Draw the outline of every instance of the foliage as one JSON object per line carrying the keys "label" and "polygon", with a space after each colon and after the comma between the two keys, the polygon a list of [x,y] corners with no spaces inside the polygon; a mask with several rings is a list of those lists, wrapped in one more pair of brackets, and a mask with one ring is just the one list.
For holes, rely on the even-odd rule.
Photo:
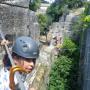
{"label": "foliage", "polygon": [[68,9],[69,7],[69,9],[81,7],[83,4],[84,3],[80,0],[58,0],[52,4],[51,5],[47,10],[47,14],[51,16],[53,21],[58,21],[60,17],[60,15],[61,17],[63,13],[66,13],[66,10],[64,10],[65,5],[69,6],[66,8]]}
{"label": "foliage", "polygon": [[90,15],[90,2],[86,3],[85,4],[85,8],[84,13],[85,17],[86,15]]}
{"label": "foliage", "polygon": [[[50,79],[49,83],[48,90],[79,90],[78,79],[79,72],[78,74],[79,66],[80,50],[79,41],[80,43],[81,34],[82,30],[86,28],[84,20],[85,15],[81,14],[83,15],[79,16],[75,22],[74,21],[72,25],[72,29],[74,32],[74,36],[77,36],[71,39],[69,38],[65,38],[64,41],[63,46],[60,53],[58,57],[55,61],[55,62],[52,66],[50,74]],[[57,0],[57,2],[53,3],[48,9],[47,14],[50,15],[51,15],[53,21],[58,21],[60,16],[65,13],[66,13],[66,9],[70,8],[71,9],[75,8],[80,7],[83,5],[82,1],[78,0]],[[65,9],[64,5],[68,5],[69,6]]]}
{"label": "foliage", "polygon": [[90,22],[90,15],[87,15],[84,19],[85,22]]}
{"label": "foliage", "polygon": [[82,0],[63,0],[66,1],[67,4],[69,8],[77,8],[82,6],[83,4]]}
{"label": "foliage", "polygon": [[65,38],[63,44],[62,51],[63,49],[62,54],[64,55],[68,55],[66,56],[70,57],[74,54],[73,53],[77,48],[77,47],[74,42],[70,39],[69,38]]}
{"label": "foliage", "polygon": [[58,21],[59,17],[62,15],[62,11],[58,8],[60,8],[60,6],[55,4],[54,2],[47,10],[47,15],[48,15],[52,17],[52,21]]}
{"label": "foliage", "polygon": [[41,35],[43,33],[45,33],[45,29],[47,28],[48,19],[46,15],[40,14],[36,15],[38,16],[38,21],[40,25],[40,31]]}
{"label": "foliage", "polygon": [[80,48],[78,44],[76,43],[77,42],[69,38],[65,38],[63,44],[61,55],[65,55],[70,58],[71,58],[76,61],[79,59],[80,53]]}
{"label": "foliage", "polygon": [[42,3],[46,3],[49,4],[49,2],[45,0],[41,0]]}
{"label": "foliage", "polygon": [[[85,15],[85,14],[80,15],[74,23],[73,21],[72,28],[73,32],[74,30],[74,35],[72,36],[77,36],[71,39],[69,38],[65,38],[64,41],[63,46],[60,53],[58,57],[55,61],[55,62],[52,66],[50,74],[50,79],[49,83],[48,90],[80,90],[79,87],[78,82],[78,78],[79,72],[78,74],[79,69],[79,65],[80,51],[80,40],[82,32],[82,30],[86,29],[87,28],[87,23],[89,24],[89,19],[88,15],[87,17],[85,16],[89,13],[87,12],[90,11],[89,7],[86,11],[85,9],[86,14],[86,15]],[[47,12],[48,15],[51,15],[53,21],[58,21],[60,16],[64,13],[65,13],[64,6],[67,5],[68,5],[68,8],[72,9],[74,8],[81,7],[83,4],[81,0],[57,0],[57,2],[53,3],[49,8]],[[87,6],[88,8],[90,5],[88,6]],[[89,27],[90,25],[88,25]],[[89,14],[90,16],[90,13]],[[56,17],[57,16],[59,17]],[[84,21],[85,20],[87,21]]]}
{"label": "foliage", "polygon": [[72,59],[69,58],[65,56],[63,56],[59,57],[55,62],[53,66],[52,64],[52,69],[50,74],[50,78],[48,90],[69,90],[69,86],[66,84],[69,83],[67,77],[68,79],[72,66]]}
{"label": "foliage", "polygon": [[50,74],[49,89],[50,90],[79,90],[78,83],[78,76],[79,60],[80,52],[78,46],[69,38],[65,38],[63,45],[62,50],[60,53],[59,57],[55,60],[55,62],[52,66],[52,68]]}
{"label": "foliage", "polygon": [[83,24],[86,28],[85,29],[89,28],[90,26],[90,3],[86,3],[85,6],[85,10],[83,16],[83,20],[84,24]]}
{"label": "foliage", "polygon": [[41,1],[42,0],[35,0],[32,2],[30,2],[29,7],[29,9],[35,11],[40,7]]}

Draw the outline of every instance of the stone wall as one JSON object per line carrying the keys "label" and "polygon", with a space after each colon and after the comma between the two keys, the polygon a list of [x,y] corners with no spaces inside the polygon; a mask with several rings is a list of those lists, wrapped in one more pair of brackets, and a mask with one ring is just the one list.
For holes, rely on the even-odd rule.
{"label": "stone wall", "polygon": [[38,22],[37,17],[33,11],[29,10],[29,8],[20,7],[16,6],[13,6],[5,4],[0,4],[0,17],[2,28],[2,30],[5,35],[12,35],[12,37],[16,38],[16,37],[24,35],[30,36],[34,38],[35,40],[39,40],[40,30],[39,31],[39,26]]}
{"label": "stone wall", "polygon": [[29,7],[29,4],[30,0],[0,0],[0,3],[13,5],[18,6],[24,7],[25,8]]}
{"label": "stone wall", "polygon": [[49,74],[51,67],[51,65],[54,61],[55,57],[54,52],[51,51],[53,51],[50,47],[44,46],[43,46],[40,51],[40,54],[36,64],[36,66],[33,72],[29,74],[28,79],[26,79],[26,82],[28,82],[30,89],[33,88],[35,89],[33,90],[47,90],[47,85],[49,81]]}

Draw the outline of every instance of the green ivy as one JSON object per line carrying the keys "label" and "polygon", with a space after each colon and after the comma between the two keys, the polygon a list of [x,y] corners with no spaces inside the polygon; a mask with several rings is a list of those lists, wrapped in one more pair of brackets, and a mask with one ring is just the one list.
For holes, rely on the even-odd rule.
{"label": "green ivy", "polygon": [[50,78],[48,90],[69,90],[68,84],[66,83],[69,83],[67,77],[69,77],[70,72],[72,68],[72,59],[65,56],[63,56],[59,57],[55,62],[53,66],[52,64],[52,69],[50,73]]}
{"label": "green ivy", "polygon": [[74,54],[73,53],[77,48],[76,44],[70,39],[69,38],[65,38],[62,46],[62,50],[61,54],[66,55],[69,57],[70,57]]}
{"label": "green ivy", "polygon": [[50,74],[49,89],[47,90],[79,90],[78,81],[78,73],[79,63],[80,49],[78,49],[78,46],[74,43],[76,42],[74,42],[70,39],[69,38],[65,38],[62,49],[62,53],[61,51],[59,56],[55,61],[52,66]]}

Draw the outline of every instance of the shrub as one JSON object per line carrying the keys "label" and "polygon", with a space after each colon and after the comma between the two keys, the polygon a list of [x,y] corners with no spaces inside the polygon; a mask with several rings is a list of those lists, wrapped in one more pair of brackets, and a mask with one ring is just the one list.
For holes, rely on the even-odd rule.
{"label": "shrub", "polygon": [[69,86],[66,84],[70,82],[67,81],[70,81],[66,78],[69,77],[70,72],[72,67],[72,59],[65,56],[62,56],[58,58],[52,66],[52,68],[50,74],[50,78],[48,90],[69,90]]}

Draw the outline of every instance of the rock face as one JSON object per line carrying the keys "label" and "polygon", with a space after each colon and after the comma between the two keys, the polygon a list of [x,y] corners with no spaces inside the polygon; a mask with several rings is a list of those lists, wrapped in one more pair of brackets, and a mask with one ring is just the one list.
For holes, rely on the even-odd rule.
{"label": "rock face", "polygon": [[[21,8],[21,3],[23,7],[23,4],[27,1],[26,5],[28,6],[29,2],[29,0],[10,0],[5,1],[5,3],[2,4],[1,2],[0,7],[0,17],[2,28],[1,28],[4,34],[8,36],[12,35],[11,36],[10,38],[12,37],[14,39],[19,36],[25,35],[33,37],[35,40],[39,40],[40,31],[39,29],[39,25],[37,21],[37,18],[34,12],[29,10],[29,8],[26,8],[22,7]],[[17,5],[15,6],[11,6],[12,2],[15,4]],[[11,4],[9,5],[5,4],[6,2],[9,3]],[[18,8],[17,4],[20,5]]]}
{"label": "rock face", "polygon": [[30,0],[1,0],[0,2],[3,3],[15,5],[25,7],[29,7],[29,4]]}
{"label": "rock face", "polygon": [[51,25],[53,26],[50,26],[49,30],[50,30],[47,36],[47,38],[48,38],[52,39],[48,41],[50,41],[50,45],[58,46],[62,45],[63,41],[63,30],[59,22],[56,22]]}
{"label": "rock face", "polygon": [[72,24],[78,20],[80,14],[83,13],[84,9],[85,8],[80,8],[74,11],[69,11],[69,13],[65,15],[62,16],[59,21],[61,28],[62,29],[63,29],[64,36],[68,37],[72,36],[73,32],[72,28]]}
{"label": "rock face", "polygon": [[64,16],[64,15],[60,18],[59,22],[60,22],[61,27],[63,30],[64,35],[68,37],[72,35],[72,29],[71,31],[72,22],[74,22],[74,17],[75,19],[78,18],[74,15],[76,14],[70,13],[68,15]]}
{"label": "rock face", "polygon": [[65,15],[62,15],[62,17],[60,17],[59,22],[54,22],[49,28],[49,32],[47,36],[47,39],[51,46],[51,49],[53,45],[54,46],[57,48],[61,48],[63,43],[64,38],[67,37],[72,37],[72,36],[75,37],[75,35],[73,36],[73,33],[72,26],[75,22],[76,24],[77,19],[78,21],[79,16],[84,10],[84,8],[79,8],[79,9],[72,11],[68,11],[70,12]]}

